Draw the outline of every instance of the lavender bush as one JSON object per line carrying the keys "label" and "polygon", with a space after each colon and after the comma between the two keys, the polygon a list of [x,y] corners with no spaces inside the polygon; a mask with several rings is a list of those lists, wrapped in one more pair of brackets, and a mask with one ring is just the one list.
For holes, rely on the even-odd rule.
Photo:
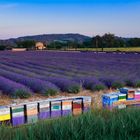
{"label": "lavender bush", "polygon": [[28,87],[34,91],[34,92],[43,94],[44,95],[53,95],[59,92],[59,88],[53,84],[47,81],[44,81],[36,78],[32,78],[18,74],[14,73],[8,71],[0,70],[0,75],[4,76],[9,79],[17,82],[27,86]]}
{"label": "lavender bush", "polygon": [[99,79],[100,81],[104,83],[104,84],[107,88],[111,88],[113,85],[115,81],[115,78],[110,78],[112,77],[108,78],[110,77],[103,77]]}
{"label": "lavender bush", "polygon": [[80,83],[83,88],[88,89],[94,91],[99,91],[105,89],[105,88],[104,84],[100,82],[100,81],[93,77],[88,77],[84,78],[78,78],[79,83]]}
{"label": "lavender bush", "polygon": [[[108,54],[104,53],[97,54],[90,52],[83,53],[77,52],[58,52],[40,51],[42,52],[36,51],[32,51],[16,53],[6,51],[4,52],[0,52],[0,75],[11,80],[25,85],[30,88],[35,92],[43,94],[55,94],[57,90],[59,93],[59,88],[65,92],[71,92],[75,93],[79,92],[80,88],[85,88],[93,90],[99,90],[103,87],[112,88],[118,88],[124,86],[140,87],[140,54],[111,54],[113,53]],[[84,82],[79,82],[78,79],[84,80]],[[9,71],[11,73],[6,73]],[[85,80],[86,76],[87,80]]]}
{"label": "lavender bush", "polygon": [[1,90],[5,93],[13,98],[19,98],[17,97],[23,98],[27,98],[31,96],[32,95],[32,91],[28,88],[23,85],[12,81],[1,76],[0,77],[0,90]]}
{"label": "lavender bush", "polygon": [[71,93],[78,93],[80,90],[80,85],[72,80],[61,78],[57,77],[55,78],[49,77],[45,79],[53,83],[58,86],[61,90],[61,91]]}

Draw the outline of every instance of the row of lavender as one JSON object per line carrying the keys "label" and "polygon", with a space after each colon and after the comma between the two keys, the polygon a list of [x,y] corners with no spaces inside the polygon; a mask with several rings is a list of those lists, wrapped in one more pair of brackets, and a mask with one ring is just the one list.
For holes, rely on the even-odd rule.
{"label": "row of lavender", "polygon": [[38,121],[38,120],[42,120],[50,118],[55,118],[63,116],[74,115],[78,115],[84,112],[86,112],[90,110],[91,106],[91,97],[87,96],[80,96],[78,97],[66,97],[62,98],[50,99],[34,102],[27,103],[25,104],[13,105],[6,107],[0,107],[0,122],[3,123],[12,123],[13,126],[18,126],[27,123],[34,123]]}
{"label": "row of lavender", "polygon": [[[92,53],[68,52],[46,52],[48,51],[40,52],[29,52],[0,52],[0,75],[1,81],[6,81],[2,83],[8,83],[0,86],[0,90],[4,93],[6,93],[14,97],[22,97],[31,95],[35,92],[35,93],[39,93],[45,95],[53,95],[61,91],[65,92],[74,93],[78,93],[81,88],[93,90],[93,91],[97,90],[101,90],[107,88],[119,88],[125,86],[140,87],[140,56],[135,54],[96,54]],[[21,89],[20,86],[24,87],[26,89],[21,90],[23,94],[19,95],[16,89]],[[17,85],[15,89],[16,83]]]}

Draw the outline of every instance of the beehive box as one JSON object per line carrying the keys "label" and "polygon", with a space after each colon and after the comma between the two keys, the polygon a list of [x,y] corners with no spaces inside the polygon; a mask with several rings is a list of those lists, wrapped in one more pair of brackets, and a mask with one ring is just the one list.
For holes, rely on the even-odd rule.
{"label": "beehive box", "polygon": [[127,95],[122,93],[118,93],[118,100],[121,101],[125,101],[127,97]]}
{"label": "beehive box", "polygon": [[92,99],[90,96],[84,96],[83,99],[83,111],[86,112],[90,110],[91,109],[91,105]]}
{"label": "beehive box", "polygon": [[21,106],[12,106],[11,109],[11,113],[12,119],[11,119],[13,127],[14,126],[16,126],[21,125],[25,123],[25,116],[24,109],[24,105],[19,105]]}
{"label": "beehive box", "polygon": [[126,94],[128,94],[129,91],[134,91],[135,93],[135,89],[131,88],[124,87],[119,89],[121,93]]}
{"label": "beehive box", "polygon": [[135,100],[140,100],[140,91],[138,90],[136,90],[135,93]]}
{"label": "beehive box", "polygon": [[25,108],[26,122],[29,123],[33,123],[37,122],[38,118],[38,104],[36,103],[29,103],[31,104],[27,104],[26,103]]}
{"label": "beehive box", "polygon": [[61,100],[57,101],[53,101],[55,100],[51,101],[51,118],[58,117],[62,116],[61,115]]}
{"label": "beehive box", "polygon": [[10,123],[11,118],[10,111],[10,107],[2,106],[0,108],[0,123],[2,124],[3,123],[7,123],[5,124]]}
{"label": "beehive box", "polygon": [[69,99],[65,100],[62,100],[62,115],[64,116],[73,114],[72,113],[72,100],[67,100]]}
{"label": "beehive box", "polygon": [[134,100],[135,98],[135,89],[129,88],[120,88],[120,92],[126,94],[127,94],[127,100]]}
{"label": "beehive box", "polygon": [[83,99],[74,99],[72,104],[73,114],[74,115],[78,115],[82,113],[83,109]]}
{"label": "beehive box", "polygon": [[43,119],[50,118],[50,101],[46,101],[48,100],[40,102],[39,103],[39,119]]}
{"label": "beehive box", "polygon": [[112,108],[113,104],[113,103],[118,101],[118,93],[109,93],[111,94],[106,94],[102,95],[102,103],[104,108]]}
{"label": "beehive box", "polygon": [[134,100],[135,98],[135,91],[129,91],[127,95],[127,100]]}

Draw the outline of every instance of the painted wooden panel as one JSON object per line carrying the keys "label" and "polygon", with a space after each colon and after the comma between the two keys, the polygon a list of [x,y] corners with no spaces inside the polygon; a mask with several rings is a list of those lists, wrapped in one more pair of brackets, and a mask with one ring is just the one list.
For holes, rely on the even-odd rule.
{"label": "painted wooden panel", "polygon": [[11,107],[12,119],[12,125],[15,126],[21,125],[25,123],[25,116],[24,107],[22,104],[21,106],[17,106]]}
{"label": "painted wooden panel", "polygon": [[78,115],[82,113],[82,99],[76,99],[78,100],[74,100],[73,103],[73,115]]}
{"label": "painted wooden panel", "polygon": [[34,104],[27,104],[26,107],[26,114],[27,116],[36,115],[38,114],[38,104],[36,103],[32,103]]}
{"label": "painted wooden panel", "polygon": [[72,114],[72,100],[66,100],[62,101],[62,115],[64,116]]}
{"label": "painted wooden panel", "polygon": [[10,107],[1,107],[0,110],[0,121],[6,121],[11,119],[10,111]]}
{"label": "painted wooden panel", "polygon": [[50,118],[50,102],[48,101],[42,101],[44,102],[40,102],[39,105],[39,119],[43,119]]}
{"label": "painted wooden panel", "polygon": [[84,112],[86,112],[90,110],[91,108],[91,102],[92,98],[90,97],[83,97],[83,106]]}
{"label": "painted wooden panel", "polygon": [[27,123],[35,123],[38,119],[38,103],[30,103],[32,104],[27,104],[26,107],[26,119]]}
{"label": "painted wooden panel", "polygon": [[62,112],[61,111],[61,101],[51,101],[51,116],[52,118],[56,117],[60,117]]}

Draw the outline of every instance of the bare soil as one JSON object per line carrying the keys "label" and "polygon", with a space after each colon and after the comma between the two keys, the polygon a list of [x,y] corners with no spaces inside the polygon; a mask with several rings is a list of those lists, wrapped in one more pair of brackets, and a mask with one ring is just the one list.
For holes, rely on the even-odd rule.
{"label": "bare soil", "polygon": [[109,89],[111,90],[106,90],[97,92],[93,92],[88,90],[83,90],[77,94],[60,93],[58,95],[54,96],[50,96],[48,97],[37,94],[36,94],[33,96],[27,99],[13,99],[7,96],[0,94],[0,106],[3,106],[12,104],[16,104],[25,103],[29,102],[42,100],[50,98],[58,98],[62,97],[66,96],[64,97],[79,96],[91,96],[92,98],[92,104],[93,108],[101,108],[102,106],[102,99],[101,97],[103,94],[112,92],[114,90]]}

